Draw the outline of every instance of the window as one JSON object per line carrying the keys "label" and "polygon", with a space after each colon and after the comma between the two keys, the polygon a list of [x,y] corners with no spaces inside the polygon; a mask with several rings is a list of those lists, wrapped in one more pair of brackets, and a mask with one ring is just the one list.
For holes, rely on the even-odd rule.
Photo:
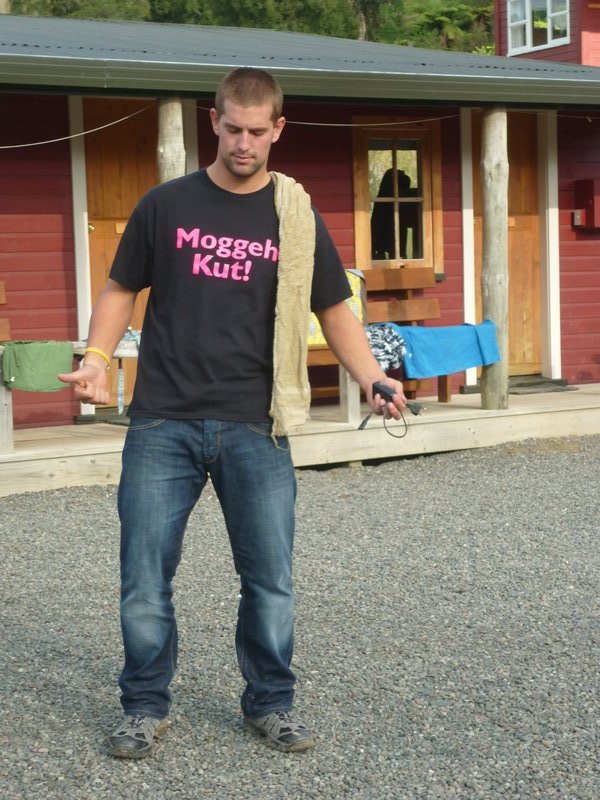
{"label": "window", "polygon": [[355,118],[354,154],[356,264],[359,269],[374,266],[430,266],[438,272],[443,272],[441,200],[441,170],[439,121],[413,122],[401,119],[387,120]]}
{"label": "window", "polygon": [[561,45],[569,42],[569,0],[508,0],[508,55],[512,54]]}

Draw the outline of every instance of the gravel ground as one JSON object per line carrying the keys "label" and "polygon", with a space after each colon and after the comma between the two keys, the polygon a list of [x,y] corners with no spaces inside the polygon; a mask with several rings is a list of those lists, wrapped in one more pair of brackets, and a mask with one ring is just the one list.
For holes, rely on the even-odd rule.
{"label": "gravel ground", "polygon": [[4,557],[0,766],[0,797],[6,800],[115,798],[163,800],[210,798],[406,800],[412,798],[559,798],[596,800],[600,797],[598,567],[600,436],[535,441],[484,449],[402,459],[355,468],[298,471],[299,492],[296,555],[298,712],[317,729],[319,747],[305,754],[280,754],[243,729],[237,701],[241,688],[233,646],[238,591],[220,511],[213,489],[208,488],[191,519],[176,590],[181,639],[180,668],[174,686],[173,727],[151,758],[141,762],[113,760],[105,752],[105,739],[120,717],[116,684],[121,657],[117,609],[118,542],[114,487],[74,488],[8,497],[0,500],[0,530]]}

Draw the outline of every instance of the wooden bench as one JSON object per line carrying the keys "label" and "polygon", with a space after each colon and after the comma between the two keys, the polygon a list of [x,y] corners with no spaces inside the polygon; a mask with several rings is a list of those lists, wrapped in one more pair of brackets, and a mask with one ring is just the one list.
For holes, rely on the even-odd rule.
{"label": "wooden bench", "polygon": [[[367,324],[393,322],[404,325],[416,325],[425,321],[439,319],[441,314],[438,298],[423,295],[423,290],[434,287],[436,283],[433,270],[429,268],[378,268],[364,269],[367,295]],[[356,415],[346,406],[350,401],[346,394],[355,391],[349,378],[340,365],[339,389],[330,387],[315,389],[313,397],[331,396],[339,390],[343,416],[348,420]],[[338,365],[338,361],[326,345],[309,345],[307,363],[309,367]],[[450,376],[445,375],[437,377],[437,393],[439,402],[450,402],[451,396]],[[422,390],[429,381],[403,380],[406,397],[415,398],[418,390]]]}

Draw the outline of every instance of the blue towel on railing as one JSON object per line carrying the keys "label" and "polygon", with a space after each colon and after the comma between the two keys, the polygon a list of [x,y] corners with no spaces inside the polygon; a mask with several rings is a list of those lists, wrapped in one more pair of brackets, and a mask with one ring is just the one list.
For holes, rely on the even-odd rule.
{"label": "blue towel on railing", "polygon": [[440,327],[404,326],[389,323],[404,339],[406,347],[403,363],[404,373],[407,378],[418,379],[450,374],[474,367],[487,365],[499,361],[500,357],[496,337],[496,327],[490,319],[475,325],[466,323],[461,325]]}

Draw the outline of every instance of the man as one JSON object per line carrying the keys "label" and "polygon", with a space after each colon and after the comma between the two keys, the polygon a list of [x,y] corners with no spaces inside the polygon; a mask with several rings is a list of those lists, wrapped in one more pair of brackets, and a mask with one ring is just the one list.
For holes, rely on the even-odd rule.
{"label": "man", "polygon": [[[136,295],[143,287],[151,287],[141,341],[138,372],[125,445],[118,503],[121,526],[121,617],[126,661],[119,682],[125,718],[109,739],[111,755],[142,758],[152,751],[154,739],[166,730],[171,699],[168,687],[177,665],[177,635],[171,585],[179,561],[186,521],[210,475],[222,508],[241,585],[236,644],[239,666],[246,685],[241,700],[245,724],[279,750],[299,752],[315,745],[315,734],[292,714],[295,677],[290,667],[293,647],[292,555],[294,527],[295,480],[286,433],[306,417],[307,390],[304,342],[310,306],[317,313],[329,345],[363,387],[374,411],[398,418],[405,401],[401,383],[387,379],[370,352],[362,327],[344,303],[350,292],[337,252],[303,189],[290,178],[266,170],[270,150],[284,128],[281,87],[266,71],[244,68],[227,74],[218,89],[210,120],[218,140],[216,159],[208,168],[152,189],[135,208],[121,242],[108,281],[94,308],[83,367],[61,379],[73,383],[78,400],[103,404],[110,400],[105,372],[110,357],[130,320]],[[378,379],[394,389],[394,404],[371,396],[371,384]]]}

